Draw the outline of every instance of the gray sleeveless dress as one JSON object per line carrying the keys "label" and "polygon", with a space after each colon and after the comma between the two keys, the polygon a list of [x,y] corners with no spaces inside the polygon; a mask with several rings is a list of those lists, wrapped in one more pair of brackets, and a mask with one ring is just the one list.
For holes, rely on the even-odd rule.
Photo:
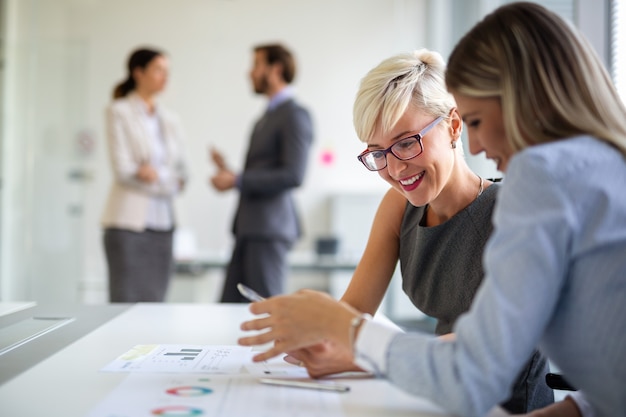
{"label": "gray sleeveless dress", "polygon": [[[400,244],[400,263],[404,290],[415,306],[421,311],[437,320],[436,331],[438,335],[450,333],[457,318],[468,310],[484,275],[482,264],[482,255],[484,247],[492,231],[491,217],[499,185],[495,184],[489,187],[471,204],[444,223],[433,227],[422,226],[428,206],[415,207],[408,203],[405,211],[401,229]],[[553,391],[545,384],[545,374],[550,372],[546,358],[535,352],[517,378],[510,399],[500,405],[511,413],[525,413],[548,405],[554,401]]]}

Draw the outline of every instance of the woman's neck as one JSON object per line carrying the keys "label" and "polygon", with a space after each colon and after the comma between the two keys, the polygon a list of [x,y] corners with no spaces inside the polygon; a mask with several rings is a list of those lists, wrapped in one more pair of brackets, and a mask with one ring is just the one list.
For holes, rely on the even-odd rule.
{"label": "woman's neck", "polygon": [[153,113],[155,109],[155,98],[154,94],[139,90],[135,90],[136,94],[143,100],[147,107],[149,113]]}
{"label": "woman's neck", "polygon": [[482,192],[487,185],[485,181],[465,165],[462,169],[452,173],[444,187],[436,199],[430,202],[426,216],[426,226],[435,226],[443,223],[451,218],[471,204]]}

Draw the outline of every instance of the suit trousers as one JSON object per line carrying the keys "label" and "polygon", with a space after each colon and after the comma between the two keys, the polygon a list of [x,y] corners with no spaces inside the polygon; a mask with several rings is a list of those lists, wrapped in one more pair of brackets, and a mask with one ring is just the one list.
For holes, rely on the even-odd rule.
{"label": "suit trousers", "polygon": [[106,228],[104,234],[104,244],[108,266],[109,284],[109,297],[111,302],[160,302],[164,301],[173,268],[173,230],[165,231],[146,230],[142,232],[137,232],[113,228]]}
{"label": "suit trousers", "polygon": [[284,284],[287,271],[287,254],[292,246],[291,242],[280,239],[256,238],[238,238],[236,242],[228,268],[220,302],[239,303],[249,303],[238,291],[236,287],[238,283],[242,283],[254,290],[262,296],[267,297],[284,293]]}

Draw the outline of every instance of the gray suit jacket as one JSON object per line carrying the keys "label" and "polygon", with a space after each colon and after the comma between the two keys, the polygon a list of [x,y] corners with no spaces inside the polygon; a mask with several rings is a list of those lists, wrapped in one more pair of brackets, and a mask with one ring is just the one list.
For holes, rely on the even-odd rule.
{"label": "gray suit jacket", "polygon": [[312,120],[308,111],[296,103],[293,99],[289,99],[273,110],[266,113],[255,125],[251,138],[244,168],[241,178],[240,199],[233,226],[233,232],[236,237],[257,237],[282,239],[292,242],[301,236],[301,230],[299,218],[291,191],[302,184],[307,166],[308,154],[313,138]]}

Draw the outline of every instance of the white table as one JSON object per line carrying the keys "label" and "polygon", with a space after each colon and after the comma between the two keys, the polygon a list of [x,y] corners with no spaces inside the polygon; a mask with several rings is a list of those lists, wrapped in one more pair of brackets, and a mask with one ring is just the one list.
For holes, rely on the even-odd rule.
{"label": "white table", "polygon": [[34,306],[37,304],[34,302],[0,302],[0,316],[11,314]]}
{"label": "white table", "polygon": [[[119,305],[109,307],[116,308],[114,317],[87,334],[0,385],[0,416],[23,417],[80,417],[85,415],[122,381],[128,374],[98,372],[102,367],[134,346],[142,344],[234,345],[243,332],[238,329],[241,322],[251,317],[246,305],[220,304],[151,304],[143,303],[121,310]],[[330,395],[340,395],[342,409],[345,416],[430,416],[447,415],[428,401],[408,395],[383,380],[369,379],[353,379],[346,382],[352,387],[350,393]],[[4,359],[0,355],[0,366]],[[64,327],[71,328],[72,322]],[[76,323],[82,322],[78,316]]]}

